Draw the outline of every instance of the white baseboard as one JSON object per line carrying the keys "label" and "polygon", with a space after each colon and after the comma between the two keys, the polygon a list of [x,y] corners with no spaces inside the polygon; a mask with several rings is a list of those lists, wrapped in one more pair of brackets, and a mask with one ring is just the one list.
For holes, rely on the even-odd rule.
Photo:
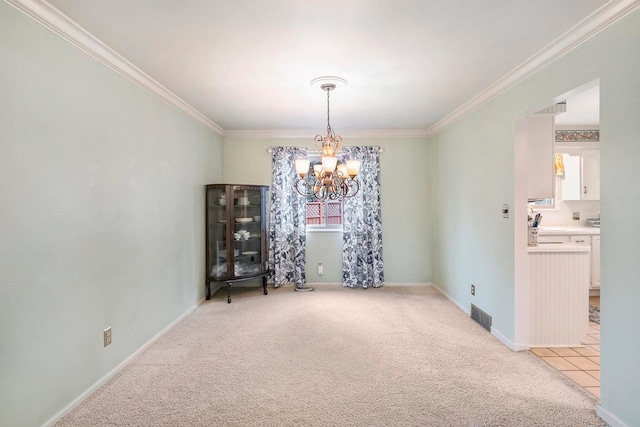
{"label": "white baseboard", "polygon": [[203,298],[152,338],[133,353],[117,366],[90,387],[56,414],[43,424],[43,427],[50,427],[54,425],[103,385],[146,349],[194,311],[205,301]]}
{"label": "white baseboard", "polygon": [[[432,284],[430,283],[385,283],[382,285],[388,287],[405,286],[432,286]],[[317,286],[321,286],[325,285],[332,286],[343,286],[343,284],[341,283],[330,283],[326,282],[316,283],[311,283],[309,282],[305,284],[310,287]]]}
{"label": "white baseboard", "polygon": [[385,286],[393,286],[391,287],[400,286],[405,286],[409,287],[416,286],[421,287],[419,286],[429,287],[434,285],[431,283],[427,283],[423,282],[421,283],[385,283],[384,287]]}
{"label": "white baseboard", "polygon": [[[492,326],[491,330],[491,334],[493,335],[501,342],[506,346],[513,351],[520,351],[529,350],[529,344],[518,344],[514,343],[505,336],[498,330]],[[471,316],[470,310],[463,306],[449,295],[437,286],[433,284],[429,284],[437,290],[459,309],[463,312],[468,316]]]}
{"label": "white baseboard", "polygon": [[495,328],[491,327],[491,333],[506,346],[510,349],[515,352],[522,351],[526,351],[530,349],[530,347],[528,344],[516,343],[513,342],[507,338],[499,331]]}
{"label": "white baseboard", "polygon": [[610,426],[613,427],[630,427],[620,420],[614,415],[609,412],[599,403],[596,407],[596,414]]}
{"label": "white baseboard", "polygon": [[460,304],[454,299],[435,284],[431,284],[436,290],[444,296],[453,304],[462,311],[468,316],[470,316],[471,315],[470,311]]}
{"label": "white baseboard", "polygon": [[319,282],[315,283],[307,282],[306,284],[305,282],[305,286],[313,287],[316,286],[342,286],[342,283],[335,283],[323,282]]}

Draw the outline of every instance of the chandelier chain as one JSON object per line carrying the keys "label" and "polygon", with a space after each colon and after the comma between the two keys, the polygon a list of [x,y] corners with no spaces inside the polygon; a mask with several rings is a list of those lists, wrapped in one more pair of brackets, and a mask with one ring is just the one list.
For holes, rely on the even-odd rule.
{"label": "chandelier chain", "polygon": [[332,136],[333,134],[332,127],[331,129],[330,122],[330,92],[332,91],[328,90],[327,91],[327,134]]}
{"label": "chandelier chain", "polygon": [[327,93],[327,135],[333,137],[334,133],[331,127],[330,122],[330,92],[334,89],[335,85],[327,84],[322,87]]}

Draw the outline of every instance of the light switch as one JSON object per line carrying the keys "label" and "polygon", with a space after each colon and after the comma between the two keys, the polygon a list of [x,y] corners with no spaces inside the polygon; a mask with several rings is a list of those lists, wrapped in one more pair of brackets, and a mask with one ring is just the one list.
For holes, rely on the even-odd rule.
{"label": "light switch", "polygon": [[504,203],[502,211],[503,215],[503,218],[509,218],[509,205]]}

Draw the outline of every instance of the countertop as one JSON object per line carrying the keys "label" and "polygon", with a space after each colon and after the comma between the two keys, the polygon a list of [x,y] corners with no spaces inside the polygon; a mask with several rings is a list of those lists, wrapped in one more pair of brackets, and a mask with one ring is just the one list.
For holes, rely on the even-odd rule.
{"label": "countertop", "polygon": [[538,235],[600,235],[600,227],[570,226],[548,226],[546,227],[538,227]]}
{"label": "countertop", "polygon": [[565,244],[549,243],[547,244],[543,243],[539,243],[538,246],[528,246],[528,253],[546,253],[569,252],[590,252],[591,248],[591,245]]}

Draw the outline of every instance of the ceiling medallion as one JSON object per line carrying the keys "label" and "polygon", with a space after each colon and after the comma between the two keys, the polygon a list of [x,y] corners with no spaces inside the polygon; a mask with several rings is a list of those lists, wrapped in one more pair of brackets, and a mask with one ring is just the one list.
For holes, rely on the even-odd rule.
{"label": "ceiling medallion", "polygon": [[333,76],[324,76],[313,79],[309,82],[310,86],[314,88],[318,88],[322,89],[322,85],[330,84],[334,85],[335,89],[341,89],[347,86],[348,82],[344,79],[339,77]]}

